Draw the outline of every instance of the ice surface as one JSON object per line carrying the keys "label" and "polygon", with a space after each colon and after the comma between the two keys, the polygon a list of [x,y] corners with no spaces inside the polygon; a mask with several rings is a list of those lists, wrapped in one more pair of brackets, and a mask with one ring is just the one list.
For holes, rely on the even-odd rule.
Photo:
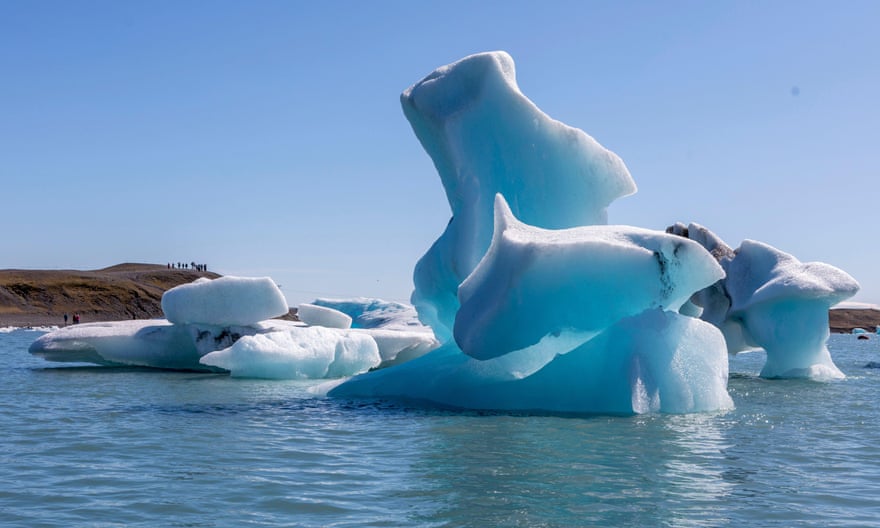
{"label": "ice surface", "polygon": [[287,314],[289,310],[285,298],[272,279],[267,277],[255,278],[225,276],[213,280],[201,278],[191,283],[178,286],[167,291],[162,298],[162,309],[167,319],[172,323],[181,324],[197,323],[221,326],[240,325],[250,325],[260,321]]}
{"label": "ice surface", "polygon": [[624,317],[632,316],[652,307],[676,311],[696,292],[718,281],[724,274],[716,260],[699,244],[675,235],[627,226],[588,226],[559,230],[547,230],[526,225],[515,218],[503,197],[498,194],[495,204],[495,234],[487,254],[459,289],[460,308],[455,319],[454,337],[462,351],[478,359],[488,359],[536,344],[546,335],[556,335],[571,330],[588,335],[595,335]]}
{"label": "ice surface", "polygon": [[336,329],[320,327],[299,327],[287,332],[282,331],[243,337],[230,347],[207,354],[200,359],[202,364],[229,370],[232,376],[274,379],[308,379],[337,378],[360,373],[378,365],[381,361],[376,343],[369,335]]}
{"label": "ice surface", "polygon": [[826,345],[829,334],[828,311],[830,307],[855,294],[860,286],[853,278],[838,268],[824,263],[803,263],[791,255],[760,242],[746,240],[734,252],[706,228],[695,224],[676,224],[667,230],[696,240],[713,252],[726,272],[726,278],[693,296],[694,303],[703,306],[702,318],[718,326],[724,334],[730,353],[763,347],[768,357],[760,375],[770,378],[802,377],[821,380],[843,378],[842,374],[834,364]]}
{"label": "ice surface", "polygon": [[351,327],[352,323],[352,319],[349,315],[332,308],[310,304],[300,304],[297,310],[297,318],[301,321],[311,326],[320,326],[330,328],[347,329]]}
{"label": "ice surface", "polygon": [[488,248],[493,232],[492,208],[495,194],[503,194],[518,217],[528,224],[553,229],[606,223],[606,207],[615,199],[635,192],[635,184],[621,159],[580,130],[551,119],[521,93],[516,83],[513,59],[504,51],[473,55],[438,69],[402,93],[401,100],[404,112],[418,138],[437,168],[452,211],[452,217],[444,232],[417,264],[414,273],[415,290],[412,299],[423,322],[430,325],[441,343],[450,339],[458,301],[456,293],[459,285],[472,271]]}

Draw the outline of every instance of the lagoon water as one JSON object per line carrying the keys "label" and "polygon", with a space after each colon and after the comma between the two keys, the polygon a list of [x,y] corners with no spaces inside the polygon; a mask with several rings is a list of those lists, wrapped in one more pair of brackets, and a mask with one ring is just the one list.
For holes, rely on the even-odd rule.
{"label": "lagoon water", "polygon": [[764,356],[762,352],[732,357],[729,389],[737,408],[727,413],[622,417],[559,417],[422,410],[399,405],[317,398],[308,390],[315,382],[244,380],[221,375],[128,368],[107,368],[47,363],[26,353],[38,331],[0,331],[0,526],[703,526],[880,526],[880,368],[865,368],[871,361],[880,366],[880,335],[863,342],[850,335],[833,335],[829,343],[835,361],[848,377],[841,382],[771,381],[757,378]]}

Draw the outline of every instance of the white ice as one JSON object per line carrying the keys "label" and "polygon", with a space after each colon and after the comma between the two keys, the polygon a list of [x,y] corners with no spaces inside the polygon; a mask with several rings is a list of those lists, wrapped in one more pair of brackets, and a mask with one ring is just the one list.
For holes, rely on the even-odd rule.
{"label": "white ice", "polygon": [[100,365],[124,365],[186,370],[215,370],[198,363],[201,356],[208,352],[230,346],[242,335],[250,335],[270,330],[263,325],[253,326],[220,327],[208,325],[176,325],[164,320],[135,320],[71,325],[40,336],[30,347],[30,353],[50,361],[65,362],[82,362]]}
{"label": "white ice", "polygon": [[308,325],[313,326],[320,326],[330,328],[347,329],[351,327],[352,323],[352,318],[348,315],[335,309],[323,306],[305,303],[299,305],[297,311],[297,316],[299,320]]}
{"label": "white ice", "polygon": [[422,321],[431,326],[441,343],[450,339],[458,305],[457,288],[478,263],[489,246],[493,230],[492,208],[495,194],[504,194],[518,218],[531,225],[553,229],[606,223],[606,207],[615,199],[635,192],[636,187],[623,161],[584,132],[550,118],[521,93],[517,85],[513,60],[505,51],[473,55],[438,69],[405,91],[401,97],[404,112],[420,142],[432,159],[442,181],[452,212],[452,217],[444,232],[417,264],[414,273],[415,290],[412,299]]}
{"label": "white ice", "polygon": [[760,375],[769,378],[808,378],[818,380],[840,379],[845,376],[834,364],[826,345],[829,334],[828,309],[853,295],[860,289],[858,283],[845,272],[833,266],[820,262],[803,263],[791,255],[764,243],[746,240],[734,251],[706,228],[697,224],[685,225],[678,223],[667,230],[700,242],[715,255],[726,272],[726,278],[693,296],[694,303],[703,307],[702,318],[718,326],[723,331],[730,354],[759,347],[766,351],[767,358]]}
{"label": "white ice", "polygon": [[379,365],[381,360],[376,342],[369,335],[318,326],[301,328],[284,332],[275,332],[243,337],[230,347],[206,354],[199,360],[202,364],[228,370],[233,377],[243,377],[277,379],[311,379],[334,378],[353,375]]}
{"label": "white ice", "polygon": [[191,283],[178,286],[167,291],[162,298],[162,309],[167,320],[176,324],[207,324],[220,326],[239,325],[248,325],[287,314],[289,310],[285,298],[273,280],[267,277],[257,278],[225,276],[212,280],[203,277]]}

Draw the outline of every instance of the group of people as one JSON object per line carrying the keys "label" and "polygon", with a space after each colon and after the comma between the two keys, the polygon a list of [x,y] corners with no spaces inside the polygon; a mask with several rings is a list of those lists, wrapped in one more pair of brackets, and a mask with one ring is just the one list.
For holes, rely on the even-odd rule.
{"label": "group of people", "polygon": [[182,262],[173,263],[169,262],[167,265],[168,269],[185,269],[197,271],[202,272],[207,272],[207,264],[198,264],[194,262],[188,263],[180,263]]}
{"label": "group of people", "polygon": [[[79,324],[80,322],[80,316],[78,313],[74,313],[73,316],[72,320],[73,324]],[[69,318],[68,314],[66,312],[63,316],[65,326],[67,325]]]}

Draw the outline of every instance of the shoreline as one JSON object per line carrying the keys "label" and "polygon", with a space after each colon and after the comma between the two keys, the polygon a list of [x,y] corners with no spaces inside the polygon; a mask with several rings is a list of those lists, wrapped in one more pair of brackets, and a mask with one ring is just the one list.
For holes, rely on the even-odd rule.
{"label": "shoreline", "polygon": [[[0,314],[0,328],[36,328],[55,327],[62,328],[66,326],[73,326],[72,318],[72,314],[68,314],[69,316],[67,324],[64,323],[63,315],[16,314]],[[124,319],[104,317],[87,317],[80,313],[80,324],[90,323],[119,321]]]}
{"label": "shoreline", "polygon": [[[875,333],[876,326],[880,326],[880,311],[875,309],[857,308],[832,308],[829,313],[829,329],[831,334],[850,334],[854,328],[862,328],[870,334]],[[63,314],[0,313],[0,328],[17,328],[21,329],[54,327],[61,328],[73,325],[72,318],[73,313],[68,313],[69,318],[67,324],[64,323]],[[160,320],[165,319],[161,314],[153,317],[135,317],[128,319],[120,318],[112,314],[80,313],[80,324],[132,320]],[[297,321],[295,308],[291,307],[289,314],[277,318]]]}

